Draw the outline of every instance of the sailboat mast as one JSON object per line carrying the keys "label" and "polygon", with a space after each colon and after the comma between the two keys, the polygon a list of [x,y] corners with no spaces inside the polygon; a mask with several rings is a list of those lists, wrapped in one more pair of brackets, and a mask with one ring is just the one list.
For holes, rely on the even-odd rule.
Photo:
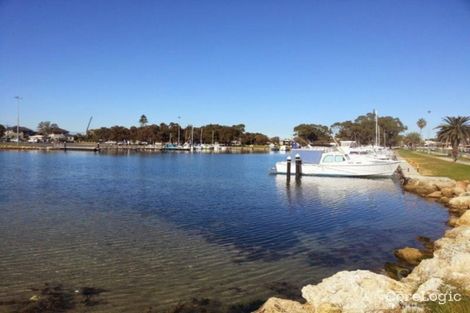
{"label": "sailboat mast", "polygon": [[378,144],[378,117],[377,110],[374,109],[375,117],[375,145],[377,148]]}

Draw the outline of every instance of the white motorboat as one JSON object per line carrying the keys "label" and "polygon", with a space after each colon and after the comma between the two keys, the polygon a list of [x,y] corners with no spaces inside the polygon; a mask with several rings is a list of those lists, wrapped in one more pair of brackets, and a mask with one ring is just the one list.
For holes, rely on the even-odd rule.
{"label": "white motorboat", "polygon": [[[392,160],[384,160],[369,158],[352,158],[348,155],[338,151],[332,152],[323,152],[304,150],[292,150],[299,155],[302,161],[301,168],[302,175],[323,176],[335,176],[358,177],[388,177],[393,175],[401,162]],[[275,174],[287,174],[287,161],[282,161],[275,164]],[[291,175],[296,173],[295,159],[292,157],[291,166]]]}

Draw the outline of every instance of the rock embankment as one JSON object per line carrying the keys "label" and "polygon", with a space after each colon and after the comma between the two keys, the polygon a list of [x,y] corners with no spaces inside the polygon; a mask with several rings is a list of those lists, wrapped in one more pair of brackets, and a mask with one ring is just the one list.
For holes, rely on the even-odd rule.
{"label": "rock embankment", "polygon": [[470,294],[470,181],[457,182],[446,178],[424,177],[405,178],[404,189],[443,203],[448,207],[451,214],[448,224],[456,228],[448,230],[442,238],[434,242],[431,256],[425,251],[412,248],[405,248],[395,251],[396,257],[416,266],[408,276],[398,281],[384,275],[362,270],[339,272],[316,285],[308,285],[302,288],[302,296],[307,302],[303,304],[295,301],[272,298],[254,313],[358,313],[401,312],[412,311],[419,307],[433,295],[449,293],[457,290]]}

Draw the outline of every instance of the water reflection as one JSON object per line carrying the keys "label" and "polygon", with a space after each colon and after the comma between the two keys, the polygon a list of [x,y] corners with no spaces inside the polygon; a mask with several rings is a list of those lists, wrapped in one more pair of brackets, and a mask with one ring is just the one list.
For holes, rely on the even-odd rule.
{"label": "water reflection", "polygon": [[280,199],[285,199],[289,204],[300,203],[319,200],[324,205],[330,205],[334,203],[343,202],[346,198],[349,202],[351,197],[355,200],[373,197],[377,195],[392,194],[400,191],[399,187],[396,182],[389,178],[379,179],[355,178],[331,177],[326,177],[304,176],[299,179],[293,180],[289,180],[285,175],[274,175],[277,189]]}

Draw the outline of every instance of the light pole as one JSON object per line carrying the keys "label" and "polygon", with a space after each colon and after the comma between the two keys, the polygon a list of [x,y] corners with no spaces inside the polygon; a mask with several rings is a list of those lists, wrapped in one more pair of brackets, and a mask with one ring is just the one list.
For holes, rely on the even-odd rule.
{"label": "light pole", "polygon": [[16,99],[17,105],[17,145],[19,145],[19,119],[20,121],[19,116],[19,106],[20,102],[23,98],[19,96],[15,96],[14,98]]}

